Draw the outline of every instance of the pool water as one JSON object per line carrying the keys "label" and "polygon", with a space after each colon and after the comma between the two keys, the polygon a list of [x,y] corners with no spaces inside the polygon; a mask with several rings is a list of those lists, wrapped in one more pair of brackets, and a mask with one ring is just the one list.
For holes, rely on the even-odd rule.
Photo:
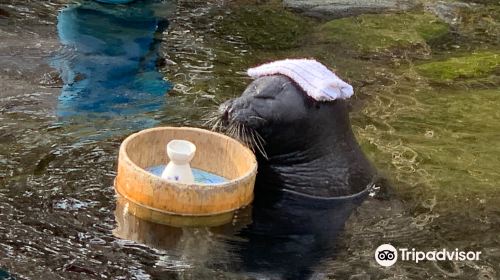
{"label": "pool water", "polygon": [[[223,177],[217,175],[200,169],[194,168],[192,168],[193,175],[196,183],[207,184],[221,184],[228,181],[228,180]],[[166,166],[164,165],[158,165],[160,166],[156,166],[148,168],[146,170],[151,173],[157,176],[161,177],[161,175]]]}
{"label": "pool water", "polygon": [[[439,81],[439,71],[422,72],[420,67],[428,62],[439,62],[476,53],[498,53],[500,49],[498,21],[500,8],[497,1],[483,0],[467,1],[467,6],[454,1],[426,1],[415,13],[428,13],[425,7],[433,3],[460,6],[463,11],[445,10],[453,15],[448,36],[426,43],[414,28],[413,17],[401,17],[396,28],[379,21],[380,15],[346,19],[332,24],[294,14],[283,9],[282,1],[135,1],[131,9],[143,7],[142,13],[128,14],[124,4],[95,11],[96,1],[81,0],[19,1],[2,0],[0,6],[0,279],[7,273],[18,279],[287,279],[287,269],[302,268],[318,279],[500,279],[500,114],[500,95],[498,66],[472,74],[462,66],[446,66],[444,70],[460,69],[455,80]],[[370,197],[350,215],[331,216],[332,222],[322,226],[323,217],[308,222],[320,228],[333,230],[321,236],[328,246],[313,247],[315,239],[285,215],[259,213],[257,203],[238,212],[231,223],[217,228],[175,228],[146,222],[128,214],[127,239],[112,234],[120,218],[113,183],[116,173],[118,149],[124,138],[141,129],[158,125],[203,127],[205,117],[216,110],[221,102],[241,94],[250,81],[245,72],[248,67],[285,57],[314,57],[333,68],[339,76],[354,86],[356,95],[350,100],[353,130],[364,151],[391,186],[383,195]],[[391,268],[380,267],[374,260],[374,250],[382,243],[390,243],[397,247],[424,250],[447,248],[482,252],[480,260],[461,262],[399,262]],[[422,18],[431,28],[417,28],[426,34],[436,29],[437,19]],[[268,236],[269,231],[280,233],[289,228],[297,230],[297,235]],[[368,47],[356,48],[372,36]],[[407,36],[395,36],[407,29],[411,29]],[[273,222],[271,229],[258,221]],[[397,45],[395,49],[385,48],[391,42]],[[110,61],[100,68],[98,61]],[[471,63],[475,68],[485,63]],[[322,258],[312,258],[316,251]]]}
{"label": "pool water", "polygon": [[[63,84],[57,107],[57,114],[60,119],[65,121],[94,118],[94,119],[111,118],[118,116],[134,116],[119,126],[139,128],[156,124],[154,118],[137,117],[147,112],[161,110],[164,106],[165,96],[172,86],[157,69],[156,64],[159,57],[158,49],[161,41],[158,37],[168,26],[168,19],[154,12],[157,1],[141,1],[125,6],[104,4],[88,0],[78,4],[69,5],[60,11],[57,18],[57,30],[61,47],[51,61],[50,65],[59,71]],[[129,103],[135,103],[133,107],[125,106]],[[119,127],[117,122],[114,127]]]}

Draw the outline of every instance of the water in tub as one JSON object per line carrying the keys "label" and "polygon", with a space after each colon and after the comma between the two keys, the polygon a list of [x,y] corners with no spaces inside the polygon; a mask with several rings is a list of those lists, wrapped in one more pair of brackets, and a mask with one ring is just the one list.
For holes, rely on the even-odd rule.
{"label": "water in tub", "polygon": [[[220,184],[228,181],[227,179],[223,177],[216,174],[212,173],[199,169],[195,168],[191,168],[194,176],[195,183],[210,184]],[[157,176],[161,177],[161,175],[166,166],[167,165],[157,165],[159,166],[154,166],[147,169],[149,172]]]}

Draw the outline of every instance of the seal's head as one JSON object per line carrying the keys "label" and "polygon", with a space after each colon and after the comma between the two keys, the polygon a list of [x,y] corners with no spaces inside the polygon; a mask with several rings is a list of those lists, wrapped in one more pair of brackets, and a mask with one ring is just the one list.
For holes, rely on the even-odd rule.
{"label": "seal's head", "polygon": [[[348,115],[346,102],[342,100],[323,102],[316,101],[304,93],[302,89],[286,76],[279,75],[265,76],[257,79],[250,84],[239,98],[228,100],[219,107],[219,111],[230,132],[239,132],[232,134],[252,147],[260,143],[246,136],[253,133],[262,137],[262,144],[266,144],[262,150],[268,157],[301,151],[309,150],[316,145],[326,142],[332,145],[332,137],[339,140],[352,136]],[[239,125],[239,129],[230,129]]]}
{"label": "seal's head", "polygon": [[258,180],[265,181],[266,185],[312,195],[325,196],[336,196],[352,194],[364,190],[372,181],[374,170],[360,149],[352,132],[349,120],[346,101],[340,99],[326,102],[312,99],[288,77],[281,75],[272,75],[258,78],[251,83],[240,97],[226,101],[219,108],[222,126],[226,128],[228,133],[255,148],[259,161],[259,171]]}
{"label": "seal's head", "polygon": [[[229,132],[236,131],[236,136],[254,148],[260,148],[260,155],[269,156],[286,151],[277,151],[275,145],[286,141],[288,147],[292,151],[298,148],[302,148],[300,144],[297,148],[293,145],[297,131],[304,131],[309,125],[315,114],[311,114],[311,107],[315,106],[313,100],[302,93],[302,90],[297,87],[289,78],[281,75],[267,76],[259,78],[251,83],[239,98],[232,99],[222,104],[219,108],[219,112],[222,116],[224,122],[229,128]],[[236,125],[238,128],[232,130]],[[265,143],[265,150],[263,146]]]}

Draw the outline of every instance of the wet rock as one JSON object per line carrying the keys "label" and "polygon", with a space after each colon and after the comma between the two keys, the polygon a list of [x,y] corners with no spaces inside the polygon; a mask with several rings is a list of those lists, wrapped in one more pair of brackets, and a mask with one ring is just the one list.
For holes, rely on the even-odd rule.
{"label": "wet rock", "polygon": [[300,45],[300,40],[310,29],[310,25],[307,20],[282,9],[241,7],[234,10],[229,14],[225,16],[218,26],[218,33],[224,36],[237,37],[253,48],[272,50],[289,49]]}
{"label": "wet rock", "polygon": [[434,14],[443,21],[449,24],[454,25],[460,22],[462,17],[462,11],[465,9],[470,9],[471,5],[467,3],[459,2],[452,2],[439,1],[435,2],[431,2],[425,5],[425,9],[430,12]]}
{"label": "wet rock", "polygon": [[417,66],[416,67],[418,73],[434,82],[450,82],[458,80],[484,78],[495,73],[500,73],[500,53],[492,52],[479,52],[459,57],[454,57],[444,60],[425,63]]}
{"label": "wet rock", "polygon": [[435,15],[443,21],[451,25],[459,39],[457,40],[456,44],[471,49],[475,45],[482,44],[480,45],[488,44],[496,47],[500,42],[500,5],[482,5],[477,3],[453,1],[438,1],[436,2],[429,2],[424,5],[426,11]]}
{"label": "wet rock", "polygon": [[413,0],[357,0],[353,1],[347,0],[283,0],[284,6],[293,10],[309,16],[326,19],[343,18],[341,17],[354,16],[369,13],[376,13],[396,11],[405,11],[417,6],[417,1]]}
{"label": "wet rock", "polygon": [[428,52],[428,43],[443,39],[449,32],[449,26],[434,16],[429,14],[386,14],[382,15],[363,15],[355,17],[332,20],[320,26],[314,36],[320,43],[326,43],[336,47],[356,51],[362,54],[386,53],[388,52],[392,54],[398,52],[413,51],[423,53]]}
{"label": "wet rock", "polygon": [[483,47],[487,44],[497,49],[500,42],[500,5],[475,5],[471,4],[469,8],[460,8],[460,20],[457,25],[457,30],[462,38],[461,43],[470,45],[473,49],[473,45],[482,45]]}

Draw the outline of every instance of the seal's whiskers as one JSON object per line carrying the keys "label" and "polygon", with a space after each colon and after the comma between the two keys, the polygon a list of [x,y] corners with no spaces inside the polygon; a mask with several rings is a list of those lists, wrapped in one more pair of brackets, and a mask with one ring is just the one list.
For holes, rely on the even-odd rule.
{"label": "seal's whiskers", "polygon": [[265,151],[264,146],[265,142],[258,132],[241,123],[237,123],[239,128],[237,137],[255,153],[257,151],[266,159],[268,159],[267,153]]}
{"label": "seal's whiskers", "polygon": [[214,112],[210,113],[210,114],[201,120],[205,121],[203,124],[203,126],[207,127],[210,126],[213,128],[218,121],[220,120],[220,116]]}
{"label": "seal's whiskers", "polygon": [[219,132],[223,130],[224,119],[223,121],[222,116],[219,112],[213,112],[209,114],[203,119],[205,122],[203,124],[204,127],[208,127],[209,128],[213,131],[215,131]]}
{"label": "seal's whiskers", "polygon": [[[266,153],[264,148],[265,142],[261,135],[255,130],[249,127],[242,123],[238,122],[231,121],[228,123],[223,120],[222,115],[218,112],[213,112],[208,115],[205,119],[203,126],[210,127],[211,130],[220,132],[224,131],[228,135],[240,141],[245,145],[251,149],[254,153],[258,151],[265,159],[268,159],[267,153]],[[265,120],[260,117],[256,116],[252,116],[249,118],[255,118]],[[225,124],[228,126],[224,129]]]}
{"label": "seal's whiskers", "polygon": [[265,159],[267,160],[269,159],[267,154],[264,148],[265,142],[265,141],[262,137],[257,131],[253,130],[251,130],[251,132],[255,146]]}

